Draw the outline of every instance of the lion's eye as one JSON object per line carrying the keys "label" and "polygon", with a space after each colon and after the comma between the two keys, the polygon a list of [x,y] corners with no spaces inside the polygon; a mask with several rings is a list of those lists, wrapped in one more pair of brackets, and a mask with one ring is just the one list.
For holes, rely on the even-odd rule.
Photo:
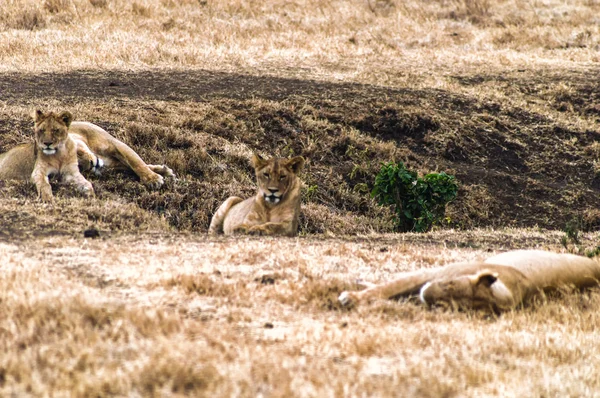
{"label": "lion's eye", "polygon": [[283,180],[286,179],[287,176],[285,175],[281,175],[283,176],[280,176],[279,180]]}
{"label": "lion's eye", "polygon": [[268,179],[270,178],[270,177],[269,173],[265,173],[267,172],[263,173],[263,176]]}

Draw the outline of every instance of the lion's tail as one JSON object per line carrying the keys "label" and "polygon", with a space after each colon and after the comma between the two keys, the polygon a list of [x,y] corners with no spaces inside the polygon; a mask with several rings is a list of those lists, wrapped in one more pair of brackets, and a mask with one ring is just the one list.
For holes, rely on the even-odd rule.
{"label": "lion's tail", "polygon": [[209,228],[208,233],[212,235],[215,235],[223,232],[223,226],[226,215],[233,206],[243,201],[241,197],[232,196],[227,199],[217,210],[212,218]]}

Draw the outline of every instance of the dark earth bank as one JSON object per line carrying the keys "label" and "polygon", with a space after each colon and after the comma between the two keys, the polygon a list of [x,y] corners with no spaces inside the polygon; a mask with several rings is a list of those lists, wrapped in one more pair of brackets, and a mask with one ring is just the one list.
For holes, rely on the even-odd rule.
{"label": "dark earth bank", "polygon": [[[350,234],[373,231],[386,232],[392,231],[391,212],[378,206],[369,194],[381,162],[402,161],[419,172],[444,171],[456,176],[460,185],[458,198],[448,206],[446,227],[469,229],[476,227],[533,227],[561,229],[574,221],[581,230],[597,230],[600,226],[600,176],[597,165],[600,155],[600,134],[592,128],[585,130],[575,126],[594,125],[600,115],[599,71],[518,71],[500,76],[480,75],[448,77],[466,90],[409,89],[199,71],[148,71],[134,73],[81,71],[50,74],[0,74],[0,153],[31,135],[32,123],[28,113],[36,108],[72,111],[77,119],[94,122],[132,146],[149,163],[167,162],[180,178],[155,192],[147,190],[129,173],[105,171],[101,177],[90,176],[99,200],[136,206],[153,216],[161,215],[174,230],[205,232],[215,209],[229,195],[249,196],[254,193],[253,172],[248,160],[251,151],[278,156],[302,155],[308,160],[304,173],[302,233]],[[13,210],[1,220],[15,228],[38,223],[32,205],[44,212],[46,208],[35,204],[35,188],[30,183],[0,182],[0,209],[16,196],[25,212]],[[118,230],[139,229],[136,211],[131,222],[118,221],[125,211],[89,209],[82,200],[72,204],[85,215],[80,223]],[[486,94],[490,87],[523,100],[518,106],[499,102]],[[78,196],[71,189],[54,185],[59,207],[63,198]],[[554,89],[559,83],[571,87],[567,92]]]}

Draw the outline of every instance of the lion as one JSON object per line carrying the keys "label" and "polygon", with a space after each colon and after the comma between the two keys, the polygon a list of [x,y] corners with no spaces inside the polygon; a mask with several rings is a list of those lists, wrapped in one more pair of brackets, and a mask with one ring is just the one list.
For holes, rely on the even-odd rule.
{"label": "lion", "polygon": [[[160,188],[164,183],[164,177],[175,179],[173,171],[165,165],[147,165],[135,151],[100,127],[88,122],[75,122],[70,112],[66,111],[59,114],[37,110],[34,114],[35,143],[21,144],[0,156],[0,179],[32,179],[38,189],[38,194],[43,201],[52,201],[52,194],[48,179],[49,174],[60,174],[65,182],[73,182],[85,194],[89,196],[93,195],[93,187],[79,171],[91,171],[98,174],[103,167],[110,167],[118,169],[130,169],[137,174],[142,183],[151,188]],[[80,167],[75,171],[73,165]]]}
{"label": "lion", "polygon": [[60,175],[64,182],[74,184],[77,189],[88,197],[94,196],[94,190],[92,185],[81,173],[78,167],[77,145],[68,133],[72,120],[72,116],[68,111],[57,114],[52,112],[44,113],[38,110],[34,114],[34,142],[19,145],[0,156],[0,179],[30,179],[35,184],[39,198],[45,202],[53,202],[52,190],[49,180],[50,175]]}
{"label": "lion", "polygon": [[98,175],[102,167],[118,169],[130,169],[139,177],[141,182],[150,188],[157,189],[164,185],[164,177],[175,179],[175,175],[171,169],[165,165],[154,165],[146,164],[136,152],[126,144],[114,137],[97,125],[87,122],[73,122],[69,130],[69,135],[76,142],[80,168],[84,171],[91,170]]}
{"label": "lion", "polygon": [[256,195],[245,200],[235,196],[230,197],[218,208],[211,221],[208,234],[217,234],[222,232],[226,235],[241,233],[263,235],[273,235],[296,236],[298,231],[300,208],[300,189],[301,183],[298,176],[304,165],[304,159],[299,156],[291,158],[273,158],[266,160],[254,153],[251,161],[254,168],[258,185],[258,191]]}
{"label": "lion", "polygon": [[528,303],[533,297],[547,291],[570,287],[583,288],[598,285],[600,280],[600,263],[585,257],[569,254],[562,254],[536,250],[517,250],[503,253],[489,258],[482,262],[472,262],[456,263],[440,267],[404,273],[394,281],[379,285],[371,285],[367,289],[357,292],[344,292],[338,297],[341,304],[347,306],[375,298],[392,298],[404,296],[418,295],[421,302],[429,306],[440,306],[458,309],[471,309],[492,311],[498,313],[520,307]]}

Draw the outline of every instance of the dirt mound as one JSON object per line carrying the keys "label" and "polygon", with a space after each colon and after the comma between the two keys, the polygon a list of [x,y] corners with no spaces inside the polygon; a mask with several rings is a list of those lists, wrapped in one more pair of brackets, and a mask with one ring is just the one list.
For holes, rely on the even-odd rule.
{"label": "dirt mound", "polygon": [[[248,196],[254,193],[253,175],[248,159],[252,151],[282,156],[301,155],[307,158],[301,228],[304,233],[391,231],[390,211],[381,208],[368,196],[381,162],[399,160],[420,172],[443,171],[456,175],[460,185],[459,198],[448,207],[449,226],[463,229],[488,226],[536,226],[561,230],[569,220],[578,219],[583,229],[600,228],[600,179],[595,165],[600,155],[600,133],[577,129],[579,118],[596,117],[593,93],[598,93],[599,80],[590,78],[590,74],[571,71],[542,74],[524,71],[510,76],[455,76],[455,80],[465,87],[486,89],[492,83],[538,102],[545,101],[573,120],[570,124],[531,108],[500,103],[490,98],[435,89],[415,90],[207,72],[174,72],[148,71],[140,73],[100,72],[30,75],[0,74],[0,89],[6,106],[0,119],[0,151],[6,150],[28,135],[31,129],[27,114],[34,106],[70,109],[79,120],[91,120],[134,147],[148,162],[167,162],[182,179],[156,192],[147,191],[130,173],[108,172],[92,180],[100,200],[129,203],[162,218],[178,230],[205,231],[216,206],[230,195]],[[565,95],[551,95],[539,88],[554,84],[559,78],[570,82],[572,89]],[[4,198],[35,189],[27,183],[10,184],[11,189],[0,189]],[[127,229],[132,225],[115,223],[103,224],[106,228]],[[74,195],[66,189],[64,197]]]}

